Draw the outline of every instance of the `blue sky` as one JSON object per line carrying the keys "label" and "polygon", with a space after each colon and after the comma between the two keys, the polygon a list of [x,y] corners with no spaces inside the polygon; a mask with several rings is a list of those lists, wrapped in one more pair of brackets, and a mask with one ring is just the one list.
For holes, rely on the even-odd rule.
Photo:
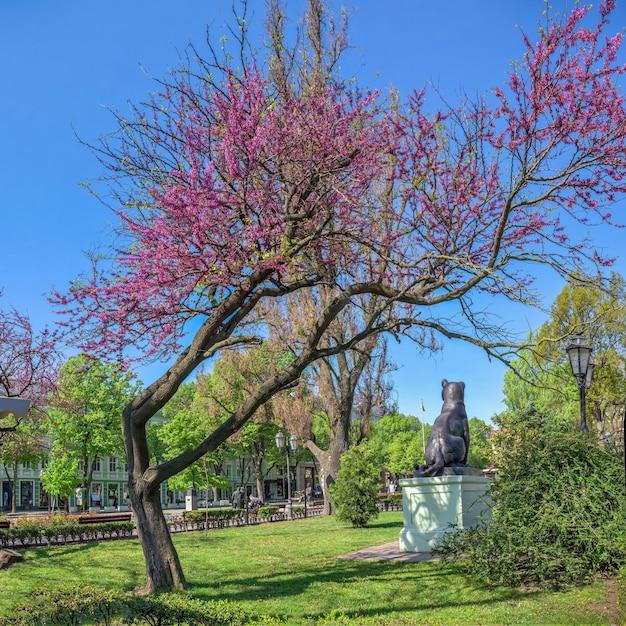
{"label": "blue sky", "polygon": [[[76,141],[72,127],[88,142],[115,128],[105,105],[124,110],[128,99],[138,103],[154,87],[141,68],[158,77],[177,64],[177,53],[190,41],[202,46],[207,24],[212,24],[216,35],[223,35],[222,24],[231,14],[231,0],[108,0],[104,2],[29,0],[0,0],[0,83],[3,87],[0,102],[0,211],[3,251],[0,272],[1,308],[14,307],[30,316],[37,328],[54,323],[54,315],[45,298],[53,286],[62,289],[88,265],[83,252],[106,240],[111,214],[78,184],[96,178],[101,171],[93,156]],[[445,2],[418,0],[348,0],[344,3],[352,12],[350,38],[355,48],[343,64],[347,72],[354,73],[362,86],[385,88],[392,84],[404,95],[432,80],[450,100],[461,91],[483,91],[502,82],[510,62],[523,54],[518,24],[534,37],[546,3],[542,0],[449,0]],[[426,407],[426,421],[432,422],[440,410],[440,379],[465,380],[467,412],[486,420],[501,409],[503,366],[489,362],[479,350],[451,341],[438,356],[423,356],[409,342],[394,346],[393,357],[399,368],[394,377],[401,412],[418,414],[421,399]],[[505,309],[497,311],[523,335],[545,319],[534,310]],[[618,260],[616,269],[626,274],[621,252],[621,233],[591,233]],[[563,286],[558,281],[543,279],[540,285],[548,306]],[[626,27],[626,0],[619,0],[612,24],[617,31]],[[250,0],[257,24],[261,24],[264,1]],[[146,384],[161,370],[155,366],[138,372]],[[303,0],[287,2],[289,13],[295,19]],[[562,11],[573,6],[573,1],[553,0],[553,8]]]}

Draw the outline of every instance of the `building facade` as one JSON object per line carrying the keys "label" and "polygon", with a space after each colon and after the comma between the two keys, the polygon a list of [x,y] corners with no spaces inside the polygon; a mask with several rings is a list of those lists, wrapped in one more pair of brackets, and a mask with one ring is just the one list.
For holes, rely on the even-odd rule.
{"label": "building facade", "polygon": [[[53,509],[71,510],[125,510],[129,508],[127,485],[127,467],[124,459],[116,456],[110,456],[97,460],[90,491],[86,493],[84,489],[78,489],[67,501],[55,502],[42,486],[41,475],[44,466],[41,462],[35,463],[18,464],[17,468],[5,468],[0,462],[1,490],[2,495],[0,512],[23,511],[44,511]],[[247,493],[258,496],[255,478],[249,469],[250,464],[241,459],[234,459],[223,464],[223,476],[229,481],[229,488],[215,492],[198,489],[197,496],[199,506],[205,506],[207,502],[228,500],[237,486],[243,486]],[[286,466],[276,465],[270,468],[264,468],[264,493],[259,497],[266,502],[286,500],[288,491]],[[295,492],[309,489],[311,493],[317,484],[315,464],[311,462],[300,463],[290,469],[292,496]],[[164,509],[185,508],[186,493],[169,490],[165,482],[161,487],[161,502]],[[15,508],[12,502],[15,497]],[[13,479],[15,472],[15,486]]]}

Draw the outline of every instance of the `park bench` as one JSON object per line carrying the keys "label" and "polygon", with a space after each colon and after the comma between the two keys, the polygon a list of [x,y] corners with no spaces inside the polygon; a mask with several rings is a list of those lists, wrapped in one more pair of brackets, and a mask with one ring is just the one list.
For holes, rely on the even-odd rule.
{"label": "park bench", "polygon": [[105,523],[114,522],[127,522],[131,520],[131,513],[112,513],[114,514],[79,515],[78,520],[79,524]]}
{"label": "park bench", "polygon": [[10,522],[7,520],[4,520],[0,521],[0,528],[10,528]]}
{"label": "park bench", "polygon": [[292,499],[292,503],[295,504],[299,505],[303,504],[304,501],[306,496],[304,491],[296,491],[293,498]]}

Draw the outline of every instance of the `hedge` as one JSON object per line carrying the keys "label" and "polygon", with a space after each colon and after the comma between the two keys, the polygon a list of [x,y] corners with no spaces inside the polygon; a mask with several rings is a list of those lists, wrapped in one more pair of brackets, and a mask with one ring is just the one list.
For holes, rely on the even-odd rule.
{"label": "hedge", "polygon": [[261,623],[267,626],[276,626],[284,622],[265,616],[260,616],[243,610],[233,603],[225,601],[203,601],[186,594],[164,594],[144,597],[118,591],[104,589],[88,585],[66,585],[55,589],[42,588],[34,592],[30,601],[16,607],[10,617],[0,617],[0,626],[45,626],[53,624],[71,624],[77,626],[96,623],[105,626],[127,624],[157,626],[242,626]]}
{"label": "hedge", "polygon": [[77,541],[89,541],[127,537],[132,537],[136,525],[132,522],[106,522],[83,525],[70,522],[49,524],[44,526],[39,523],[23,523],[8,529],[0,529],[0,547],[13,547],[17,545],[24,547],[54,543],[59,544]]}

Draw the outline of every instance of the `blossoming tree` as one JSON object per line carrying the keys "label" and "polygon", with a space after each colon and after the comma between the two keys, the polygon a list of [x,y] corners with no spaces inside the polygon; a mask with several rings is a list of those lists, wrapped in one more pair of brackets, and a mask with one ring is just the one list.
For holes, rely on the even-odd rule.
{"label": "blossoming tree", "polygon": [[[604,262],[567,226],[573,221],[611,221],[604,207],[624,192],[626,164],[626,108],[617,84],[626,69],[616,62],[621,36],[605,37],[613,2],[601,4],[597,26],[587,27],[590,9],[581,7],[541,32],[537,44],[526,38],[524,60],[512,70],[506,86],[483,98],[428,113],[424,91],[417,92],[406,106],[357,89],[334,73],[344,25],[322,45],[328,15],[321,0],[309,0],[306,35],[290,48],[282,34],[280,9],[270,4],[270,56],[267,65],[250,53],[245,18],[239,22],[241,59],[195,58],[162,81],[155,99],[134,108],[129,118],[117,113],[118,131],[93,147],[110,176],[120,227],[112,254],[93,259],[93,272],[54,296],[78,345],[89,352],[122,358],[176,358],[166,372],[135,397],[124,409],[122,423],[129,470],[129,492],[146,561],[148,592],[185,586],[185,578],[159,504],[159,485],[234,434],[267,399],[296,382],[310,362],[355,346],[372,333],[413,328],[467,340],[502,358],[503,335],[484,320],[474,303],[477,293],[529,303],[537,301],[531,286],[534,265],[550,266],[564,276],[582,264]],[[226,347],[260,340],[260,304],[302,290],[313,290],[331,280],[334,293],[302,335],[298,353],[279,371],[267,378],[200,444],[157,466],[150,465],[145,426],[197,366]],[[374,294],[379,307],[354,334],[329,343],[324,334],[338,314],[356,304],[362,294]]]}

